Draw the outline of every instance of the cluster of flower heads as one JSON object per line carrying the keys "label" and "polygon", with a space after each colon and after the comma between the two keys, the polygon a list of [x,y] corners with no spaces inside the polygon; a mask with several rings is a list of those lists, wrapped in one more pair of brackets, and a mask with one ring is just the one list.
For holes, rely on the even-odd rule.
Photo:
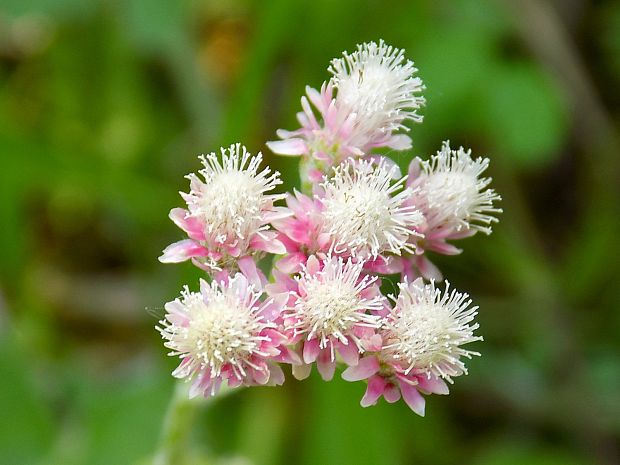
{"label": "cluster of flower heads", "polygon": [[[189,174],[190,192],[181,194],[187,206],[171,210],[170,217],[188,236],[166,248],[160,260],[169,264],[189,260],[208,273],[209,282],[201,279],[199,291],[182,290],[181,297],[165,305],[166,315],[157,327],[172,355],[182,359],[173,376],[192,380],[191,395],[215,395],[224,380],[228,386],[281,385],[285,379],[281,364],[290,364],[293,377],[307,378],[314,364],[324,380],[332,379],[338,365],[346,366],[341,376],[348,381],[365,381],[367,386],[361,406],[374,405],[381,396],[391,403],[402,398],[413,411],[423,416],[426,394],[448,394],[447,383],[467,372],[464,360],[479,354],[462,346],[483,339],[475,334],[477,309],[466,294],[435,283],[443,278],[425,252],[453,255],[462,251],[451,243],[479,232],[489,234],[500,210],[494,205],[500,198],[483,175],[490,162],[485,158],[473,158],[470,151],[451,149],[447,141],[429,160],[414,159],[404,177],[395,162],[371,151],[382,146],[401,151],[412,147],[405,123],[423,121],[417,112],[425,102],[420,94],[424,87],[412,62],[405,59],[403,51],[380,42],[363,44],[330,64],[331,79],[318,90],[308,88],[298,117],[301,129],[277,132],[281,139],[267,144],[274,153],[301,156],[304,192],[274,195],[273,191],[281,182],[279,173],[261,167],[262,155],[253,156],[240,143],[200,158],[204,167],[198,174]],[[385,296],[380,289],[385,275],[400,275],[399,294]],[[261,269],[272,262],[273,266],[268,276]]]}

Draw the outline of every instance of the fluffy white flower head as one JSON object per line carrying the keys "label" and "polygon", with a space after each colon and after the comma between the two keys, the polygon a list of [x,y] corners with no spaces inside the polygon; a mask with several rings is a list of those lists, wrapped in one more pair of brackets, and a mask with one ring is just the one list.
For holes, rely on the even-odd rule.
{"label": "fluffy white flower head", "polygon": [[414,246],[407,242],[410,236],[418,234],[413,229],[423,221],[423,214],[414,206],[403,205],[411,194],[411,189],[402,189],[405,177],[392,184],[392,180],[396,167],[388,169],[383,162],[377,165],[369,161],[353,161],[349,160],[334,169],[334,176],[323,183],[324,197],[320,199],[324,206],[324,228],[332,239],[332,250],[337,253],[346,253],[362,259],[373,258],[386,251],[400,256],[402,251],[414,252]]}
{"label": "fluffy white flower head", "polygon": [[357,50],[351,54],[344,52],[342,58],[332,60],[329,70],[332,74],[331,83],[338,90],[336,101],[350,112],[357,115],[358,131],[370,133],[377,132],[384,133],[402,129],[409,130],[402,124],[406,119],[421,123],[423,117],[415,111],[425,104],[425,98],[416,94],[425,89],[420,78],[413,75],[418,71],[412,62],[404,59],[404,51],[387,45],[381,40],[378,44],[374,42],[364,43],[357,46]]}
{"label": "fluffy white flower head", "polygon": [[237,377],[246,377],[245,366],[252,366],[251,359],[254,355],[263,357],[270,355],[260,350],[262,342],[270,339],[260,334],[264,329],[274,327],[273,323],[267,322],[261,314],[261,305],[258,300],[262,293],[254,290],[243,275],[238,274],[226,284],[213,282],[209,284],[201,280],[201,292],[190,292],[186,286],[180,298],[166,304],[167,318],[160,321],[159,332],[166,341],[164,345],[172,351],[168,355],[178,356],[184,360],[173,374],[177,378],[191,377],[199,371],[208,370],[211,378],[219,377],[225,364],[230,366]]}
{"label": "fluffy white flower head", "polygon": [[462,345],[483,339],[473,333],[480,326],[476,323],[470,325],[476,315],[478,307],[470,307],[471,301],[467,294],[449,290],[448,281],[444,292],[436,288],[434,282],[425,285],[420,278],[411,283],[399,283],[400,295],[395,299],[395,306],[385,323],[384,344],[383,351],[394,361],[403,365],[406,374],[411,372],[437,376],[452,382],[452,378],[468,372],[461,358],[468,358],[479,353],[463,349]]}
{"label": "fluffy white flower head", "polygon": [[206,228],[205,233],[219,243],[236,240],[247,241],[251,235],[267,228],[264,214],[273,207],[273,202],[284,197],[283,195],[265,195],[282,182],[277,171],[272,173],[268,166],[259,172],[259,166],[262,161],[262,153],[252,156],[245,147],[237,143],[226,149],[221,148],[221,158],[214,153],[200,157],[204,167],[199,173],[203,176],[204,182],[195,174],[188,175],[191,189],[189,194],[182,194],[188,205],[190,215],[202,221]]}
{"label": "fluffy white flower head", "polygon": [[454,228],[458,231],[465,229],[474,229],[489,235],[492,231],[491,224],[498,221],[494,214],[501,213],[502,210],[493,206],[493,202],[502,199],[493,189],[486,189],[492,179],[480,176],[489,167],[489,158],[482,158],[472,159],[470,150],[465,150],[461,147],[457,150],[451,150],[447,141],[442,144],[442,149],[428,161],[422,162],[422,172],[416,183],[419,188],[418,196],[424,204],[419,206],[424,209],[431,223]]}
{"label": "fluffy white flower head", "polygon": [[379,295],[366,297],[363,292],[375,283],[376,278],[366,275],[362,277],[363,262],[344,261],[341,257],[329,257],[325,260],[322,270],[312,274],[305,268],[297,279],[301,292],[289,313],[296,321],[293,327],[296,334],[307,334],[307,340],[318,338],[321,350],[331,344],[331,357],[334,361],[334,349],[332,341],[337,340],[347,345],[350,339],[357,345],[359,352],[364,351],[359,341],[352,332],[355,326],[374,328],[380,328],[380,317],[366,312],[383,309],[383,297]]}

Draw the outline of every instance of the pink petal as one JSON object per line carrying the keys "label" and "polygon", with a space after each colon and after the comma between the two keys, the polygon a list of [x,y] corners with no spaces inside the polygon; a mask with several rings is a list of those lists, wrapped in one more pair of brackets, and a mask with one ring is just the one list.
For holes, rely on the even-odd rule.
{"label": "pink petal", "polygon": [[399,381],[399,384],[403,398],[412,411],[421,416],[424,416],[425,412],[425,400],[423,396],[419,393],[416,387],[410,385],[402,381]]}
{"label": "pink petal", "polygon": [[283,384],[285,380],[285,376],[280,366],[276,364],[272,364],[270,367],[270,376],[267,385],[272,386],[279,386]]}
{"label": "pink petal", "polygon": [[306,113],[302,111],[297,113],[296,114],[296,118],[297,120],[303,128],[307,128],[310,127],[310,122]]}
{"label": "pink petal", "polygon": [[332,241],[332,240],[331,236],[327,233],[322,233],[318,235],[317,241],[318,245],[321,249],[322,250],[328,248]]}
{"label": "pink petal", "polygon": [[322,105],[321,96],[317,90],[309,86],[306,86],[306,93],[308,97],[312,103],[317,109],[321,110]]}
{"label": "pink petal", "polygon": [[248,280],[250,284],[254,285],[256,289],[262,289],[263,285],[266,280],[264,276],[261,271],[257,268],[253,258],[249,256],[245,256],[237,261],[240,270],[243,274]]}
{"label": "pink petal", "polygon": [[[352,132],[355,125],[358,120],[358,115],[355,113],[349,113],[340,126],[339,133],[340,137],[344,139],[348,139]],[[364,153],[355,147],[349,147],[354,150],[357,149],[358,153],[356,154],[360,156]]]}
{"label": "pink petal", "polygon": [[331,360],[331,352],[329,348],[325,348],[320,352],[316,362],[317,364],[317,368],[321,376],[324,381],[330,381],[333,377],[335,370],[336,362]]}
{"label": "pink petal", "polygon": [[408,174],[407,185],[409,185],[419,176],[421,169],[421,165],[420,167],[421,160],[417,157],[410,162],[408,169]]}
{"label": "pink petal", "polygon": [[239,257],[241,250],[236,240],[234,244],[223,244],[228,254],[234,257]]}
{"label": "pink petal", "polygon": [[169,214],[169,218],[180,228],[187,233],[190,238],[199,241],[207,240],[204,232],[205,228],[202,222],[196,218],[190,216],[187,210],[180,208],[173,208]]}
{"label": "pink petal", "polygon": [[419,276],[414,266],[414,260],[406,258],[403,261],[403,269],[401,273],[401,278],[403,282],[408,283],[412,282],[414,280]]}
{"label": "pink petal", "polygon": [[285,229],[281,228],[280,230],[286,234],[290,239],[299,244],[310,244],[310,238],[311,230],[310,226],[306,220],[299,220],[301,221],[296,221],[287,228]]}
{"label": "pink petal", "polygon": [[184,306],[181,304],[180,300],[176,299],[174,301],[168,302],[163,306],[167,313],[165,318],[172,323],[176,324],[180,326],[185,326],[189,320],[189,318]]}
{"label": "pink petal", "polygon": [[308,147],[303,139],[295,138],[279,141],[271,141],[266,143],[267,147],[273,152],[280,155],[286,155],[295,156],[304,154],[308,152]]}
{"label": "pink petal", "polygon": [[441,378],[434,377],[428,378],[423,376],[419,378],[419,387],[425,391],[431,393],[443,395],[449,394],[449,389],[447,385]]}
{"label": "pink petal", "polygon": [[390,274],[395,274],[400,273],[403,269],[403,261],[401,257],[392,257],[394,256],[387,257],[379,256],[378,258],[372,261],[367,262],[363,267],[368,270],[376,273],[389,275]]}
{"label": "pink petal", "polygon": [[474,229],[463,229],[460,231],[454,231],[449,235],[450,239],[461,239],[465,238],[470,237],[476,234],[477,231]]}
{"label": "pink petal", "polygon": [[[265,328],[261,333],[269,338],[269,341],[262,341],[261,348],[263,344],[268,345],[273,345],[280,346],[281,344],[288,343],[288,338],[283,333],[278,330],[274,328]],[[276,349],[278,354],[280,353],[279,349]]]}
{"label": "pink petal", "polygon": [[412,142],[410,137],[406,135],[401,134],[391,136],[387,142],[387,146],[392,149],[401,151],[402,150],[409,150],[412,146]]}
{"label": "pink petal", "polygon": [[273,296],[283,293],[287,293],[289,291],[288,290],[283,282],[277,282],[273,283],[268,283],[265,287],[265,291],[266,291],[268,295]]}
{"label": "pink petal", "polygon": [[209,273],[213,273],[213,267],[208,263],[206,263],[202,260],[198,258],[194,257],[191,258],[191,263],[198,268],[203,270]]}
{"label": "pink petal", "polygon": [[380,334],[375,334],[370,337],[371,338],[364,339],[363,344],[365,350],[370,351],[380,351],[383,345],[382,340],[382,338]]}
{"label": "pink petal", "polygon": [[268,369],[257,370],[252,368],[249,369],[253,379],[257,384],[262,385],[266,384],[269,381],[270,377],[270,373]]}
{"label": "pink petal", "polygon": [[285,273],[290,274],[295,273],[301,270],[301,266],[306,260],[306,256],[302,253],[292,253],[287,256],[281,259],[276,262],[276,267],[281,271]]}
{"label": "pink petal", "polygon": [[264,304],[261,310],[261,313],[267,321],[271,321],[276,319],[281,313],[284,307],[288,301],[289,296],[287,292],[279,294],[273,295],[271,300]]}
{"label": "pink petal", "polygon": [[302,380],[307,378],[310,374],[311,370],[311,365],[309,364],[303,364],[299,365],[293,365],[292,368],[292,373],[294,377],[298,380]]}
{"label": "pink petal", "polygon": [[262,219],[266,222],[271,222],[275,220],[279,220],[284,219],[290,217],[294,214],[292,210],[286,207],[272,207],[272,209],[262,215]]}
{"label": "pink petal", "polygon": [[285,346],[280,346],[280,355],[274,358],[275,361],[286,363],[293,365],[301,365],[302,362],[301,358],[297,352]]}
{"label": "pink petal", "polygon": [[392,179],[398,179],[402,178],[402,174],[399,166],[393,159],[379,155],[371,155],[366,157],[366,159],[371,160],[377,165],[382,162],[384,167],[388,170],[392,176]]}
{"label": "pink petal", "polygon": [[386,382],[383,377],[378,376],[374,376],[369,379],[367,389],[360,403],[361,407],[367,407],[376,404],[378,399],[384,393],[386,386]]}
{"label": "pink petal", "polygon": [[267,237],[262,237],[258,234],[255,234],[250,241],[250,247],[254,249],[259,250],[278,255],[286,253],[286,248],[282,242],[275,238],[275,232],[271,231],[274,234],[267,234],[267,232],[261,233]]}
{"label": "pink petal", "polygon": [[[285,236],[288,236],[290,243],[294,244],[296,241],[292,240],[291,238],[298,234],[297,231],[300,227],[300,220],[296,218],[287,218],[274,220],[271,223],[274,227],[278,231],[285,234]],[[285,241],[286,237],[280,239],[281,241]]]}
{"label": "pink petal", "polygon": [[241,386],[243,383],[243,379],[239,378],[235,376],[230,376],[232,377],[227,378],[227,384],[229,388],[235,388]]}
{"label": "pink petal", "polygon": [[295,190],[295,196],[289,193],[286,198],[286,203],[289,209],[293,211],[295,215],[299,216],[303,215],[304,211],[300,204],[299,196],[306,197],[302,194]]}
{"label": "pink petal", "polygon": [[222,284],[227,285],[230,279],[230,274],[228,270],[220,270],[216,272],[215,272],[213,276],[215,281]]}
{"label": "pink petal", "polygon": [[317,210],[317,206],[312,198],[301,193],[295,190],[295,195],[299,203],[300,210],[295,213],[300,217],[305,216],[314,211]]}
{"label": "pink petal", "polygon": [[172,376],[176,378],[184,378],[190,375],[191,369],[190,367],[192,359],[189,357],[185,357],[182,361],[175,369],[172,373]]}
{"label": "pink petal", "polygon": [[207,256],[208,251],[201,245],[190,239],[186,239],[172,244],[165,248],[162,254],[159,258],[159,261],[163,263],[179,263],[193,257],[202,257]]}
{"label": "pink petal", "polygon": [[316,360],[319,355],[320,350],[319,343],[318,339],[315,338],[304,342],[303,349],[303,358],[304,362],[308,364],[312,363]]}
{"label": "pink petal", "polygon": [[301,102],[302,108],[306,115],[308,119],[308,126],[312,129],[319,129],[320,127],[313,112],[308,100],[305,96],[301,96]]}
{"label": "pink petal", "polygon": [[377,358],[374,356],[370,356],[361,358],[356,366],[352,366],[347,368],[342,374],[342,378],[347,381],[357,381],[368,378],[372,376],[378,372],[380,367]]}
{"label": "pink petal", "polygon": [[332,160],[332,156],[331,156],[327,153],[323,151],[319,150],[320,151],[314,151],[312,155],[317,160],[323,162],[329,162]]}
{"label": "pink petal", "polygon": [[341,342],[338,342],[337,345],[338,352],[341,356],[343,360],[347,365],[352,367],[357,365],[359,361],[359,351],[356,345],[349,338],[349,343],[345,345]]}
{"label": "pink petal", "polygon": [[441,241],[435,241],[427,245],[428,249],[444,255],[457,255],[462,253],[462,249],[460,249],[451,244]]}
{"label": "pink petal", "polygon": [[276,131],[276,135],[281,139],[288,139],[300,134],[299,130],[294,131],[290,131],[283,129],[277,129]]}
{"label": "pink petal", "polygon": [[322,181],[324,176],[322,172],[320,170],[316,169],[312,169],[308,171],[308,177],[311,182],[316,184]]}
{"label": "pink petal", "polygon": [[329,105],[324,113],[324,124],[326,128],[333,130],[337,130],[337,119],[338,111],[336,105],[336,101],[334,98],[329,104]]}
{"label": "pink petal", "polygon": [[281,283],[286,291],[293,291],[297,289],[297,285],[295,280],[291,278],[288,274],[284,273],[277,269],[272,270],[272,275],[277,283]]}
{"label": "pink petal", "polygon": [[443,277],[441,272],[429,259],[424,256],[419,256],[416,261],[416,264],[420,272],[425,278],[429,280],[442,281]]}
{"label": "pink petal", "polygon": [[396,402],[401,398],[401,394],[400,391],[398,387],[391,383],[387,385],[385,390],[383,394],[384,397],[388,403],[392,403]]}
{"label": "pink petal", "polygon": [[206,397],[209,394],[213,379],[211,377],[210,370],[207,369],[199,374],[194,381],[191,386],[189,392],[189,397],[193,398],[203,393]]}
{"label": "pink petal", "polygon": [[313,275],[314,275],[320,271],[320,264],[316,256],[313,255],[309,257],[308,258],[306,262],[306,270],[308,274]]}

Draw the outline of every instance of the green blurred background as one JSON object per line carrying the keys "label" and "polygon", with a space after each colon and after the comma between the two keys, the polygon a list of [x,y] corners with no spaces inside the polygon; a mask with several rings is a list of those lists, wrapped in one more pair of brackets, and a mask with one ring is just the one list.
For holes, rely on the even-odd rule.
{"label": "green blurred background", "polygon": [[619,227],[620,3],[616,1],[470,0],[412,1],[374,0],[283,0],[198,2],[163,0],[1,0],[0,9],[0,464],[148,464],[174,384],[169,374],[174,366],[153,327],[184,282],[194,286],[200,274],[188,264],[165,266],[155,260],[163,247],[183,236],[167,218],[168,209],[182,204],[177,192],[187,188],[183,175],[199,167],[195,155],[240,140],[253,151],[265,150],[269,164],[283,172],[286,190],[298,185],[297,160],[274,157],[264,148],[278,127],[295,128],[294,116],[306,83],[318,87],[326,78],[328,61],[359,42],[380,39],[406,49],[428,87],[424,124],[413,127],[414,148],[397,158],[404,167],[413,155],[428,156],[447,138],[490,157],[494,186],[503,196],[504,213],[493,235],[465,240],[462,256],[436,259],[455,287],[469,291],[480,306],[479,322],[486,342],[475,344],[484,356],[470,362],[470,375],[457,380],[449,397],[429,397],[426,418],[417,417],[402,403],[362,409],[358,404],[365,387],[358,383],[289,380],[283,388],[255,388],[238,392],[199,412],[192,437],[192,463],[281,464],[386,464],[559,465],[620,463],[620,358]]}

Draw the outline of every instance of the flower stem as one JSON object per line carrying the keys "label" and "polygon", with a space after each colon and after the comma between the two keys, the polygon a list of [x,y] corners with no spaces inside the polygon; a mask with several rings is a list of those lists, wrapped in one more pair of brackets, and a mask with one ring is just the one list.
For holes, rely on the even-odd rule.
{"label": "flower stem", "polygon": [[197,414],[201,408],[207,408],[233,391],[224,384],[216,396],[207,398],[201,397],[189,399],[189,383],[178,382],[171,398],[163,425],[158,445],[153,460],[152,465],[184,465],[190,463],[192,455],[192,448],[189,440]]}
{"label": "flower stem", "polygon": [[176,386],[168,407],[156,453],[153,461],[153,465],[179,465],[185,463],[189,446],[188,441],[197,411],[197,407],[200,403],[200,399],[189,399],[188,392],[188,384],[178,382]]}

